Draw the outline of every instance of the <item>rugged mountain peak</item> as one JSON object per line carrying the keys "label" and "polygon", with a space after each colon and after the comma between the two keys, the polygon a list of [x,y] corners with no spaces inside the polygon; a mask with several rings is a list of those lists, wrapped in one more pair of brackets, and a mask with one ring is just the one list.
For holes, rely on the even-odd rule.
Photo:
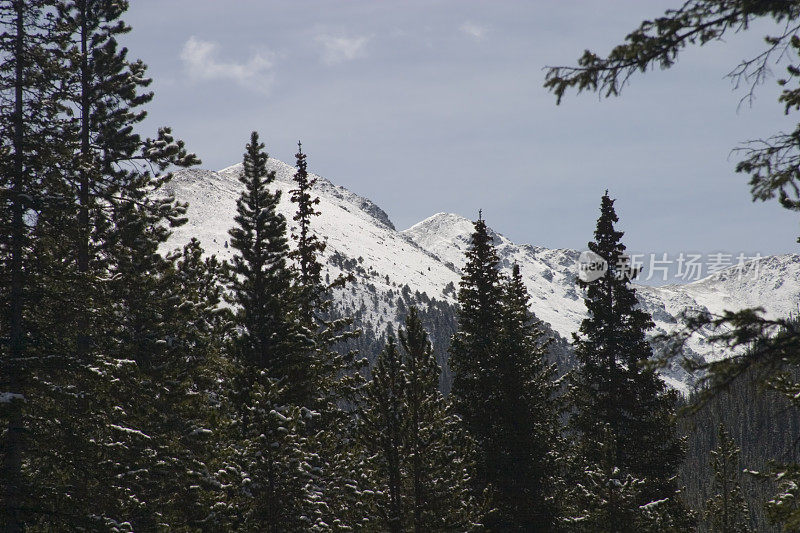
{"label": "rugged mountain peak", "polygon": [[[346,312],[356,315],[360,327],[367,331],[383,332],[388,324],[397,327],[407,306],[413,304],[439,312],[439,331],[435,331],[442,363],[446,362],[446,347],[451,331],[443,326],[454,327],[453,312],[461,270],[474,226],[468,218],[453,213],[438,213],[403,231],[397,231],[384,211],[371,201],[319,177],[316,189],[321,201],[319,208],[323,215],[314,220],[314,229],[328,244],[324,258],[326,271],[332,277],[341,272],[352,273],[357,281],[341,293],[340,300]],[[681,328],[681,314],[687,310],[707,310],[713,313],[750,307],[764,307],[771,316],[786,316],[797,311],[797,303],[800,299],[800,255],[781,255],[756,260],[757,272],[739,274],[735,266],[693,283],[660,287],[637,286],[640,304],[652,314],[656,325],[655,333],[667,333]],[[570,339],[587,314],[576,280],[576,264],[579,251],[567,249],[551,249],[513,242],[501,234],[492,232],[503,270],[518,264],[529,292],[531,310],[563,338]],[[233,224],[236,201],[242,188],[238,179],[243,165],[235,165],[217,172],[195,169],[179,171],[166,188],[179,200],[190,203],[187,224],[176,230],[168,246],[180,246],[196,236],[207,252],[225,258],[230,256],[228,231]],[[286,217],[291,229],[294,206],[289,200],[294,167],[270,158],[267,166],[276,172],[275,188],[283,192],[279,209]],[[684,390],[694,379],[675,365],[661,374],[672,386]],[[689,354],[708,359],[724,356],[699,338],[689,345]]]}
{"label": "rugged mountain peak", "polygon": [[[355,194],[344,187],[335,185],[325,178],[309,172],[310,176],[318,180],[315,189],[320,194],[335,198],[353,206],[374,218],[379,223],[393,230],[396,228],[387,214],[370,200]],[[289,186],[294,186],[293,178],[296,168],[275,158],[269,157],[266,166],[269,171],[274,171],[276,175],[276,182]],[[238,182],[238,178],[243,171],[243,164],[239,163],[216,172],[220,176]]]}

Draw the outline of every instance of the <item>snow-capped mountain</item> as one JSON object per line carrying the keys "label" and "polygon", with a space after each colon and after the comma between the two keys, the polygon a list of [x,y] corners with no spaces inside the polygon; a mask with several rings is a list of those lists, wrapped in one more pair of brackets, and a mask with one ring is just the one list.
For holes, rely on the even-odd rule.
{"label": "snow-capped mountain", "polygon": [[[340,295],[346,312],[356,315],[362,329],[383,332],[387,325],[396,325],[405,305],[411,303],[435,310],[439,317],[429,325],[438,351],[443,353],[454,323],[452,317],[460,274],[473,225],[471,221],[458,215],[439,213],[403,231],[396,229],[385,212],[369,200],[319,177],[316,187],[321,215],[314,220],[315,231],[328,242],[325,253],[326,273],[333,277],[343,272],[352,273],[357,280]],[[800,295],[800,255],[784,255],[762,258],[758,266],[758,276],[741,276],[734,267],[693,283],[660,287],[637,286],[640,302],[653,316],[656,326],[654,333],[671,332],[681,327],[679,315],[687,309],[707,309],[711,313],[760,306],[771,316],[786,316],[796,311]],[[500,234],[494,233],[495,241],[503,268],[510,269],[514,262],[518,263],[531,297],[531,309],[561,337],[570,340],[585,315],[585,307],[576,280],[577,250],[541,248],[527,244],[515,244]],[[233,223],[236,201],[242,189],[238,179],[243,165],[235,165],[219,171],[187,170],[178,172],[167,188],[178,200],[189,203],[188,223],[176,230],[169,247],[181,245],[196,236],[207,252],[223,259],[231,257],[227,232]],[[267,166],[277,174],[273,187],[282,191],[281,210],[292,228],[293,205],[289,200],[294,167],[270,158]],[[694,379],[676,365],[661,374],[674,387],[686,390]],[[705,358],[721,357],[713,348],[698,337],[688,347],[695,356]]]}

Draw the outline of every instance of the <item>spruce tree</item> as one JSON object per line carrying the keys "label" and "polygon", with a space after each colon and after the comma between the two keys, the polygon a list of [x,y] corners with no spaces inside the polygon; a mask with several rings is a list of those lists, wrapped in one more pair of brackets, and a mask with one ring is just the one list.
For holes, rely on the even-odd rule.
{"label": "spruce tree", "polygon": [[[61,30],[70,40],[67,51],[71,75],[64,103],[72,108],[74,115],[66,133],[68,142],[74,143],[75,155],[69,178],[74,189],[77,217],[75,228],[76,262],[78,274],[84,278],[77,304],[77,349],[79,354],[87,354],[92,344],[92,299],[100,296],[91,294],[94,287],[91,281],[93,275],[104,277],[104,270],[109,267],[101,249],[109,231],[114,229],[113,207],[132,202],[138,203],[171,179],[171,174],[164,171],[172,165],[187,166],[200,163],[194,155],[186,152],[183,142],[173,138],[170,128],[160,128],[156,139],[142,139],[134,127],[145,119],[147,113],[141,108],[152,100],[153,92],[143,92],[153,81],[146,77],[146,64],[128,59],[128,50],[118,44],[117,38],[131,31],[121,18],[128,7],[127,1],[72,0],[59,5],[59,19]],[[180,208],[170,197],[164,197],[159,201],[149,200],[145,209],[159,216],[164,223],[180,222]]]}
{"label": "spruce tree", "polygon": [[293,220],[298,223],[297,230],[292,236],[297,246],[291,253],[296,271],[293,294],[299,312],[298,316],[308,348],[297,356],[297,360],[304,370],[308,385],[305,390],[303,403],[319,415],[305,425],[310,445],[317,452],[312,462],[320,474],[317,480],[319,490],[323,493],[325,522],[339,529],[368,527],[365,517],[364,503],[367,499],[361,489],[366,483],[363,472],[358,471],[364,459],[360,449],[354,448],[348,435],[354,432],[356,422],[353,416],[361,399],[360,392],[364,382],[361,373],[368,361],[349,347],[349,342],[360,334],[352,328],[353,321],[336,306],[335,293],[342,290],[351,279],[343,275],[322,281],[322,255],[326,244],[314,232],[313,219],[321,213],[316,209],[320,199],[312,192],[317,180],[308,173],[306,156],[298,142],[297,169],[294,176],[295,188],[291,190],[291,201],[297,206]]}
{"label": "spruce tree", "polygon": [[291,201],[297,205],[293,220],[298,223],[297,233],[293,234],[293,238],[296,242],[296,249],[291,253],[297,264],[298,272],[297,286],[299,290],[299,302],[302,318],[309,329],[315,330],[317,326],[314,315],[323,288],[321,275],[322,267],[318,259],[325,249],[325,244],[314,233],[312,227],[312,218],[321,214],[316,208],[320,201],[318,197],[312,196],[313,188],[318,180],[309,176],[307,168],[307,156],[302,151],[302,144],[298,141],[298,151],[296,155],[296,171],[293,177],[297,187],[291,190]]}
{"label": "spruce tree", "polygon": [[496,370],[496,404],[491,414],[494,418],[492,434],[494,493],[493,503],[497,510],[486,522],[487,526],[497,529],[532,529],[543,531],[555,529],[559,514],[557,500],[562,465],[560,454],[564,446],[561,435],[559,388],[555,366],[547,361],[547,343],[537,318],[528,310],[529,295],[522,279],[518,264],[513,264],[511,275],[503,283],[503,312],[499,354]]}
{"label": "spruce tree", "polygon": [[[647,526],[652,530],[687,527],[691,517],[682,504],[674,479],[683,457],[682,444],[676,433],[674,417],[675,393],[669,391],[653,369],[646,366],[653,352],[644,334],[654,326],[650,315],[638,306],[635,289],[630,284],[637,273],[630,267],[621,238],[624,234],[613,227],[618,220],[611,198],[606,194],[602,197],[601,212],[590,249],[607,262],[607,269],[597,281],[579,283],[585,290],[585,301],[588,313],[573,341],[579,365],[572,375],[571,397],[573,404],[571,426],[577,435],[577,451],[584,472],[595,470],[614,473],[618,481],[629,476],[644,482],[635,502],[638,507],[654,502],[663,502],[659,507],[663,512]],[[609,516],[619,517],[619,522],[608,523],[610,530],[629,531],[633,523],[625,517],[627,501],[619,501],[617,509],[608,509]]]}
{"label": "spruce tree", "polygon": [[448,530],[469,530],[477,525],[480,513],[480,503],[471,497],[469,483],[473,471],[474,451],[458,417],[454,415],[439,389],[441,369],[436,360],[428,335],[421,322],[418,309],[412,306],[405,321],[405,328],[398,331],[405,372],[405,408],[403,460],[405,465],[408,508],[408,529],[417,532]]}
{"label": "spruce tree", "polygon": [[362,420],[360,434],[374,465],[375,484],[377,488],[375,509],[383,524],[383,528],[394,533],[401,533],[407,520],[407,503],[404,498],[402,454],[405,444],[403,429],[406,413],[405,393],[406,379],[401,357],[393,334],[389,330],[386,345],[378,357],[372,372],[372,379],[365,389],[364,402],[367,407],[361,414]]}
{"label": "spruce tree", "polygon": [[268,531],[294,531],[312,527],[316,522],[318,492],[311,476],[304,425],[314,414],[297,402],[303,400],[305,382],[298,378],[306,369],[298,362],[298,354],[308,353],[309,347],[298,325],[299,314],[292,292],[294,276],[288,264],[289,251],[285,219],[277,210],[281,191],[270,192],[267,186],[275,180],[275,172],[266,170],[267,155],[257,133],[253,132],[244,157],[244,168],[240,180],[245,187],[237,203],[236,226],[230,230],[232,248],[236,251],[228,276],[231,303],[235,305],[235,321],[237,332],[231,343],[230,352],[235,363],[228,388],[231,393],[230,463],[225,467],[239,479],[233,483],[233,497],[241,506],[241,511],[231,519],[235,527]]}
{"label": "spruce tree", "polygon": [[517,266],[507,280],[499,271],[499,260],[485,222],[479,217],[472,237],[459,293],[458,331],[454,336],[450,351],[451,368],[454,375],[452,393],[454,406],[477,447],[477,467],[473,487],[475,497],[488,493],[493,508],[483,520],[489,530],[553,530],[558,518],[555,499],[559,476],[559,463],[556,459],[560,447],[559,414],[554,369],[545,359],[545,342],[528,307],[528,295]]}
{"label": "spruce tree", "polygon": [[390,331],[386,343],[372,371],[372,378],[365,389],[364,406],[360,412],[359,442],[367,450],[363,468],[368,476],[367,485],[374,496],[370,499],[372,513],[377,515],[384,528],[391,531],[467,531],[478,527],[480,504],[471,494],[470,480],[473,472],[474,449],[461,424],[461,420],[450,411],[448,403],[438,389],[440,370],[416,308],[411,307],[404,328],[398,331],[399,345]]}
{"label": "spruce tree", "polygon": [[[25,380],[27,451],[21,457],[19,445],[4,446],[6,465],[16,464],[26,471],[32,502],[25,505],[26,525],[48,529],[104,527],[111,523],[123,524],[121,501],[131,496],[97,488],[108,486],[109,470],[128,461],[111,414],[128,400],[115,396],[121,378],[133,383],[138,379],[120,357],[104,350],[117,342],[109,333],[117,324],[102,322],[100,310],[113,307],[108,282],[120,280],[115,271],[118,261],[107,246],[110,235],[125,224],[113,214],[133,202],[147,212],[151,225],[180,223],[180,208],[170,200],[141,201],[169,179],[169,173],[154,174],[174,164],[186,166],[197,161],[163,128],[157,140],[142,140],[132,128],[144,118],[144,111],[134,109],[148,102],[152,95],[139,91],[149,83],[142,63],[129,61],[113,37],[127,29],[119,19],[127,6],[126,2],[3,2],[3,23],[11,7],[15,15],[14,41],[23,54],[4,54],[3,73],[15,70],[15,80],[23,83],[22,99],[3,99],[21,104],[22,113],[15,113],[16,147],[22,147],[14,167],[27,175],[15,184],[25,186],[24,194],[7,198],[26,202],[12,207],[14,251],[24,241],[29,264],[25,269],[28,297],[37,299],[38,309],[21,324],[18,319],[27,313],[17,298],[10,315],[14,337],[27,328],[25,368],[4,369],[3,376]],[[85,216],[90,202],[95,202],[94,220]],[[19,432],[14,429],[4,435],[13,440]],[[5,44],[10,43],[11,32],[3,34]],[[20,208],[27,218],[20,226]],[[17,255],[10,272],[17,272]],[[19,171],[3,175],[22,177]],[[6,480],[19,479],[13,472]],[[12,292],[19,294],[17,281]]]}
{"label": "spruce tree", "polygon": [[[121,293],[133,294],[124,284],[145,282],[143,293],[162,283],[170,263],[151,256],[168,235],[170,226],[182,223],[182,208],[166,195],[153,196],[170,178],[168,167],[198,162],[164,127],[155,139],[142,139],[134,130],[146,115],[142,108],[153,96],[141,90],[149,84],[143,63],[127,59],[127,51],[119,47],[115,37],[129,30],[121,20],[127,2],[56,2],[45,18],[52,26],[47,34],[57,49],[58,74],[50,73],[49,85],[58,89],[53,98],[61,113],[49,126],[57,129],[58,141],[49,147],[39,143],[37,161],[47,164],[39,175],[45,182],[31,233],[36,276],[42,284],[34,291],[40,303],[35,321],[30,322],[37,334],[35,370],[28,373],[36,387],[27,404],[37,411],[28,430],[30,442],[49,443],[32,447],[25,465],[36,488],[37,503],[29,507],[32,526],[44,529],[129,528],[130,504],[146,493],[131,474],[151,450],[146,438],[162,443],[162,435],[147,435],[138,426],[125,423],[141,419],[154,390],[144,385],[134,356],[145,352],[128,352],[134,324],[159,325],[157,306],[139,306],[137,314],[122,316],[134,299],[117,300]],[[126,281],[123,273],[131,265],[136,265],[136,277]],[[156,334],[148,330],[145,339],[158,341]],[[60,158],[40,157],[49,152]]]}
{"label": "spruce tree", "polygon": [[490,482],[485,452],[488,446],[489,428],[485,420],[491,408],[488,401],[492,398],[496,384],[491,373],[494,368],[498,352],[502,326],[502,288],[500,282],[499,259],[484,220],[479,215],[466,257],[458,298],[458,332],[454,335],[450,350],[450,367],[453,373],[452,398],[455,411],[462,419],[468,432],[475,440],[479,449],[475,482],[476,489],[482,491]]}
{"label": "spruce tree", "polygon": [[613,531],[617,532],[658,531],[653,525],[645,523],[646,515],[639,505],[645,480],[622,471],[616,463],[616,441],[612,429],[607,425],[598,428],[596,459],[591,463],[582,462],[577,467],[581,470],[574,480],[574,487],[569,492],[564,507],[568,513],[563,520],[564,530],[584,533]]}
{"label": "spruce tree", "polygon": [[236,313],[241,332],[236,342],[237,356],[251,366],[265,370],[270,377],[284,382],[293,402],[300,393],[299,388],[304,384],[295,379],[300,371],[294,358],[301,340],[295,322],[298,314],[291,296],[293,276],[287,261],[289,252],[285,218],[277,210],[281,195],[280,191],[270,192],[268,187],[275,179],[275,171],[267,171],[266,165],[268,157],[257,133],[253,132],[244,157],[244,168],[240,179],[245,189],[237,202],[236,226],[230,230],[230,245],[236,252],[232,260],[229,282],[231,300],[237,307]]}
{"label": "spruce tree", "polygon": [[210,505],[218,501],[219,495],[211,468],[217,436],[212,429],[220,423],[218,411],[214,406],[217,389],[216,367],[220,365],[221,340],[227,327],[220,308],[221,292],[220,283],[221,267],[214,257],[202,260],[202,249],[194,239],[181,250],[167,255],[137,253],[132,255],[139,258],[128,265],[119,287],[112,283],[118,303],[114,308],[119,317],[112,322],[120,325],[118,330],[110,332],[117,341],[116,347],[108,351],[120,359],[126,356],[136,362],[131,380],[119,380],[115,394],[119,406],[125,409],[112,418],[116,426],[128,428],[126,460],[111,470],[121,482],[119,492],[136,496],[122,509],[136,531],[166,527],[185,528],[214,523]]}
{"label": "spruce tree", "polygon": [[26,398],[32,398],[30,374],[34,358],[30,346],[37,343],[31,302],[42,285],[32,266],[34,236],[25,214],[40,212],[48,206],[47,191],[52,185],[52,168],[66,153],[57,141],[58,114],[62,111],[56,98],[57,88],[50,82],[65,75],[59,60],[59,41],[48,37],[53,30],[52,15],[56,2],[45,0],[7,0],[0,2],[0,80],[2,84],[0,91],[0,259],[0,378],[0,389],[6,398],[0,414],[0,527],[9,531],[22,531],[25,521],[25,509],[32,508],[30,482],[24,473],[26,434],[30,434]]}
{"label": "spruce tree", "polygon": [[717,533],[745,533],[751,530],[748,526],[749,511],[743,496],[740,481],[741,470],[739,466],[739,456],[740,450],[722,425],[720,424],[717,435],[717,447],[711,451],[711,466],[714,472],[713,494],[706,502],[704,513],[704,520],[710,532]]}

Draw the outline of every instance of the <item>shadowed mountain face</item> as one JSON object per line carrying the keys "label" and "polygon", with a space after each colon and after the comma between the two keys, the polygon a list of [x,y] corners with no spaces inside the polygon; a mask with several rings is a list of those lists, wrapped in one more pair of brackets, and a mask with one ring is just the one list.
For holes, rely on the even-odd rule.
{"label": "shadowed mountain face", "polygon": [[[358,346],[371,357],[380,349],[387,326],[396,328],[404,318],[408,305],[420,306],[438,356],[444,368],[443,388],[448,389],[449,375],[446,365],[446,349],[455,325],[454,315],[460,272],[473,228],[472,221],[455,214],[438,213],[406,230],[397,231],[386,213],[372,202],[320,177],[316,187],[321,215],[314,220],[314,230],[327,242],[324,273],[332,278],[342,272],[354,274],[356,281],[340,293],[341,310],[356,317],[357,325],[366,332]],[[689,310],[707,310],[713,313],[750,307],[763,307],[770,316],[787,316],[796,311],[800,295],[800,255],[783,255],[763,258],[742,276],[734,267],[690,284],[659,287],[637,286],[640,302],[653,316],[656,326],[652,334],[672,332],[681,327],[680,313]],[[571,339],[586,314],[581,292],[576,283],[578,250],[548,249],[525,244],[515,244],[497,232],[493,235],[504,270],[518,263],[531,297],[530,308],[558,336],[553,356],[563,368],[569,365],[569,347],[565,339]],[[226,259],[231,256],[227,231],[233,224],[236,200],[242,188],[238,178],[243,166],[236,165],[220,171],[196,170],[179,171],[167,188],[178,200],[189,203],[188,223],[175,231],[168,247],[180,246],[197,236],[207,253]],[[273,187],[282,191],[280,208],[292,229],[293,204],[288,200],[295,168],[271,158],[267,166],[277,174]],[[695,380],[676,364],[661,373],[669,385],[686,391]],[[690,356],[707,359],[725,357],[699,337],[686,346]]]}

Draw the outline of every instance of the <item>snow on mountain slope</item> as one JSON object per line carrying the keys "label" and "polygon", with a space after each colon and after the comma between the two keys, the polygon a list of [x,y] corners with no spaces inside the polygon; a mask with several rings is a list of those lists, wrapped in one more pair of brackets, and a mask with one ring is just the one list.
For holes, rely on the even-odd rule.
{"label": "snow on mountain slope", "polygon": [[[473,225],[469,219],[453,214],[439,213],[403,231],[397,231],[384,211],[370,201],[319,177],[315,192],[320,196],[319,210],[323,213],[314,220],[314,229],[328,244],[325,254],[326,272],[333,277],[345,271],[356,276],[356,283],[340,294],[346,311],[357,314],[362,327],[382,331],[388,325],[397,323],[397,295],[420,292],[422,300],[433,299],[444,304],[453,304]],[[728,309],[761,306],[772,316],[786,316],[796,311],[800,296],[800,255],[784,255],[760,259],[757,277],[740,275],[732,268],[691,284],[660,287],[637,286],[642,305],[653,314],[657,333],[673,331],[680,327],[679,314],[688,309],[706,309],[715,313]],[[586,314],[580,290],[576,284],[576,263],[579,251],[566,249],[548,249],[525,244],[519,246],[496,232],[494,238],[503,269],[518,263],[531,297],[531,310],[563,337],[569,339]],[[181,245],[196,236],[208,252],[224,259],[231,256],[227,231],[233,224],[236,202],[242,187],[238,180],[243,165],[235,165],[220,171],[188,170],[178,172],[167,187],[180,201],[189,202],[188,223],[176,230],[170,242],[169,247]],[[277,174],[273,187],[282,191],[280,209],[292,228],[294,207],[289,200],[294,167],[270,158],[267,166]],[[671,385],[685,390],[694,380],[676,365],[664,371],[663,376]],[[698,357],[713,358],[721,356],[700,338],[692,341],[688,348]]]}
{"label": "snow on mountain slope", "polygon": [[[515,262],[520,265],[520,270],[531,297],[531,308],[538,317],[546,322],[563,337],[570,339],[585,315],[585,307],[577,289],[575,268],[579,252],[573,250],[559,249],[553,250],[527,245],[517,245],[498,233],[492,232],[502,269],[510,270]],[[454,265],[457,271],[463,266],[471,235],[474,230],[472,221],[454,214],[438,213],[402,232],[421,247],[434,254],[447,264]]]}
{"label": "snow on mountain slope", "polygon": [[[437,299],[455,300],[441,293],[449,282],[457,282],[459,274],[396,230],[386,214],[370,201],[317,176],[318,180],[315,190],[321,200],[318,209],[322,214],[314,219],[314,229],[327,243],[324,258],[327,264],[326,271],[332,278],[345,271],[352,273],[358,278],[355,286],[343,294],[351,310],[365,308],[364,321],[383,326],[394,319],[395,313],[388,300],[389,291],[398,292],[406,285]],[[189,203],[188,223],[176,229],[169,243],[169,247],[181,246],[194,237],[198,238],[208,254],[215,254],[222,259],[229,259],[233,251],[228,245],[228,230],[233,224],[237,200],[243,187],[238,179],[244,168],[239,164],[216,172],[205,170],[188,170],[177,172],[167,188],[178,200]],[[287,219],[288,227],[293,228],[294,205],[290,201],[290,191],[294,186],[292,179],[294,168],[270,157],[267,166],[276,173],[276,179],[271,188],[282,191],[280,210]]]}

